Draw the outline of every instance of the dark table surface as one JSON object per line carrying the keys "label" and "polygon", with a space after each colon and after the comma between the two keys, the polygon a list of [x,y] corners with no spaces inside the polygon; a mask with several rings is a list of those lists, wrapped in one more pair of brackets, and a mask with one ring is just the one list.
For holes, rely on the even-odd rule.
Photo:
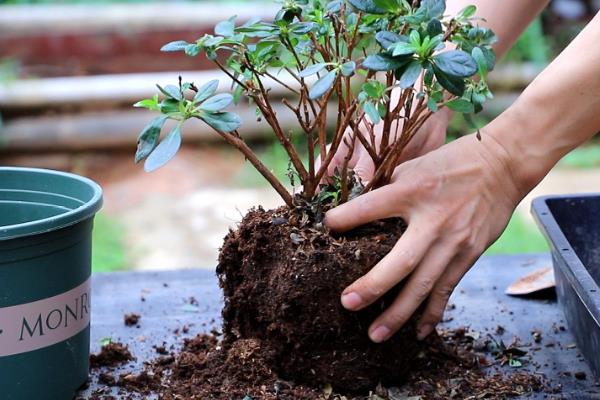
{"label": "dark table surface", "polygon": [[[535,370],[531,364],[538,363],[552,386],[562,385],[562,395],[552,397],[542,393],[523,397],[530,399],[554,398],[577,399],[600,399],[600,388],[575,345],[558,303],[554,300],[510,297],[504,294],[504,289],[515,279],[538,268],[551,265],[550,255],[483,256],[461,282],[449,302],[455,306],[447,310],[441,327],[467,326],[482,337],[489,333],[508,344],[517,336],[524,349],[540,348],[529,352],[523,369]],[[145,361],[158,357],[154,346],[178,344],[185,338],[219,327],[222,299],[213,270],[190,269],[184,270],[149,272],[125,272],[94,275],[93,284],[91,347],[93,352],[99,351],[103,339],[108,338],[128,345],[136,360],[121,368],[124,372],[139,370]],[[141,315],[139,326],[127,327],[124,323],[124,314],[133,312]],[[96,370],[92,375],[90,387],[79,395],[84,400],[98,387]],[[532,330],[542,331],[542,343],[533,343]],[[587,379],[579,380],[573,376],[577,372],[584,372]],[[495,332],[499,324],[506,331],[500,336]]]}

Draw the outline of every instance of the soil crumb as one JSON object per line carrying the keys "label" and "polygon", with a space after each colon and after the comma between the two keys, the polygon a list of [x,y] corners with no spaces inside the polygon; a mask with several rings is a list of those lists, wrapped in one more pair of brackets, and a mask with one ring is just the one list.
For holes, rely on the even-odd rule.
{"label": "soil crumb", "polygon": [[111,342],[111,343],[104,345],[99,353],[90,355],[90,364],[91,368],[96,368],[106,366],[115,366],[130,361],[134,359],[127,346],[117,342]]}
{"label": "soil crumb", "polygon": [[141,317],[139,314],[133,313],[129,313],[124,315],[124,324],[127,326],[134,326],[138,325],[139,321],[140,321]]}

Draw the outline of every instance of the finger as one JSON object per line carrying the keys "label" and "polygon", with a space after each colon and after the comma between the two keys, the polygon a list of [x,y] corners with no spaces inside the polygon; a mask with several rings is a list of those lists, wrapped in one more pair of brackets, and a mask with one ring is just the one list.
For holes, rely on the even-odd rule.
{"label": "finger", "polygon": [[438,244],[432,249],[428,253],[420,264],[411,275],[395,300],[372,324],[369,329],[369,335],[372,340],[377,343],[387,340],[404,325],[428,296],[450,261],[456,253],[455,246],[443,242]]}
{"label": "finger", "polygon": [[427,129],[426,124],[418,131],[417,135],[424,135],[422,140],[417,136],[414,141],[413,139],[402,152],[399,161],[404,162],[424,155],[440,147],[444,144],[446,136],[446,130],[441,128],[435,128]]}
{"label": "finger", "polygon": [[426,224],[411,223],[390,252],[366,274],[345,289],[342,294],[341,299],[342,305],[347,309],[355,311],[363,308],[371,304],[411,273],[423,258],[435,237],[435,233],[431,228],[423,230],[423,226],[431,226]]}
{"label": "finger", "polygon": [[363,224],[380,219],[392,217],[403,217],[403,212],[406,208],[406,201],[410,195],[409,186],[403,182],[399,182],[394,184],[384,186],[380,188],[357,197],[350,201],[330,210],[326,213],[325,220],[326,225],[334,231],[343,232]]}
{"label": "finger", "polygon": [[355,166],[353,168],[356,173],[360,178],[363,185],[367,185],[374,175],[374,171],[375,167],[372,159],[369,154],[365,151],[360,154],[357,161]]}
{"label": "finger", "polygon": [[428,336],[434,330],[436,325],[441,321],[444,312],[449,299],[456,286],[474,262],[474,257],[466,257],[461,255],[454,259],[435,285],[430,295],[422,315],[417,325],[417,338],[421,340]]}

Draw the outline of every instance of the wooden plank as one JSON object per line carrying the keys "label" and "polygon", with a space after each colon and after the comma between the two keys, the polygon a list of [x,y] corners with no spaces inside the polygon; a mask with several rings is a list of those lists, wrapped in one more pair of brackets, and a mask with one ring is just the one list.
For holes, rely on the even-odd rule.
{"label": "wooden plank", "polygon": [[[177,84],[178,76],[182,76],[183,80],[201,84],[217,78],[220,82],[220,91],[227,90],[230,86],[232,80],[219,70],[208,71],[188,71],[103,75],[79,77],[68,77],[22,80],[0,85],[0,107],[8,110],[49,107],[57,107],[71,105],[78,106],[105,103],[111,104],[132,103],[141,99],[150,97],[159,92],[155,85]],[[271,92],[275,97],[285,95],[290,92],[272,79],[267,78],[263,81],[266,87],[272,87]],[[299,84],[288,73],[282,73],[278,78],[289,86],[295,87]],[[313,80],[308,79],[309,84]]]}
{"label": "wooden plank", "polygon": [[[21,80],[14,82],[0,85],[0,107],[10,110],[16,108],[20,109],[103,103],[115,104],[119,103],[134,102],[143,98],[150,97],[157,92],[155,85],[176,84],[179,75],[186,81],[201,83],[216,79],[221,82],[220,89],[224,90],[229,87],[231,81],[225,74],[217,70],[206,71],[183,71],[102,75],[78,77],[68,77]],[[524,87],[538,75],[541,67],[530,64],[519,66],[507,65],[503,67],[498,67],[489,77],[490,85],[506,90]],[[263,80],[267,87],[271,87],[271,93],[275,96],[283,96],[291,93],[272,79],[268,78]],[[277,77],[287,85],[295,88],[299,85],[288,73],[282,73]],[[306,80],[310,86],[314,78]]]}
{"label": "wooden plank", "polygon": [[251,2],[232,2],[205,1],[197,3],[183,2],[171,2],[144,4],[107,4],[103,3],[70,5],[64,4],[48,4],[0,6],[0,35],[5,37],[38,33],[85,32],[113,30],[139,30],[178,29],[194,27],[210,26],[236,15],[242,20],[256,17],[266,19],[272,19],[280,6],[270,2],[261,2],[259,7]]}
{"label": "wooden plank", "polygon": [[[73,151],[120,148],[135,148],[138,135],[146,124],[158,114],[145,110],[132,109],[128,111],[89,112],[89,113],[20,118],[6,122],[0,130],[0,151]],[[240,115],[243,123],[240,133],[247,140],[275,138],[271,129],[265,121],[257,122],[254,107],[242,106],[232,110]],[[204,123],[195,119],[187,122],[183,129],[185,144],[201,142],[222,141],[220,137]],[[287,107],[275,103],[274,108],[279,118],[283,130],[287,132],[291,130],[298,132],[298,124],[295,116]],[[328,114],[328,125],[333,126],[338,113],[331,105]],[[170,120],[162,132],[166,132],[172,124]]]}

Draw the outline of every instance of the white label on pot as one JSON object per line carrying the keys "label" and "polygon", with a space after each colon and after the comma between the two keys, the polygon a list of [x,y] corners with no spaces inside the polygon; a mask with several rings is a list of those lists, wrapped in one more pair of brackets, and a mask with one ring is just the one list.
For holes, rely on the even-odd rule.
{"label": "white label on pot", "polygon": [[0,308],[0,357],[8,356],[27,352],[50,346],[70,338],[86,328],[90,321],[90,300],[91,278],[87,279],[84,283],[73,289],[60,295],[29,303],[8,307]]}

